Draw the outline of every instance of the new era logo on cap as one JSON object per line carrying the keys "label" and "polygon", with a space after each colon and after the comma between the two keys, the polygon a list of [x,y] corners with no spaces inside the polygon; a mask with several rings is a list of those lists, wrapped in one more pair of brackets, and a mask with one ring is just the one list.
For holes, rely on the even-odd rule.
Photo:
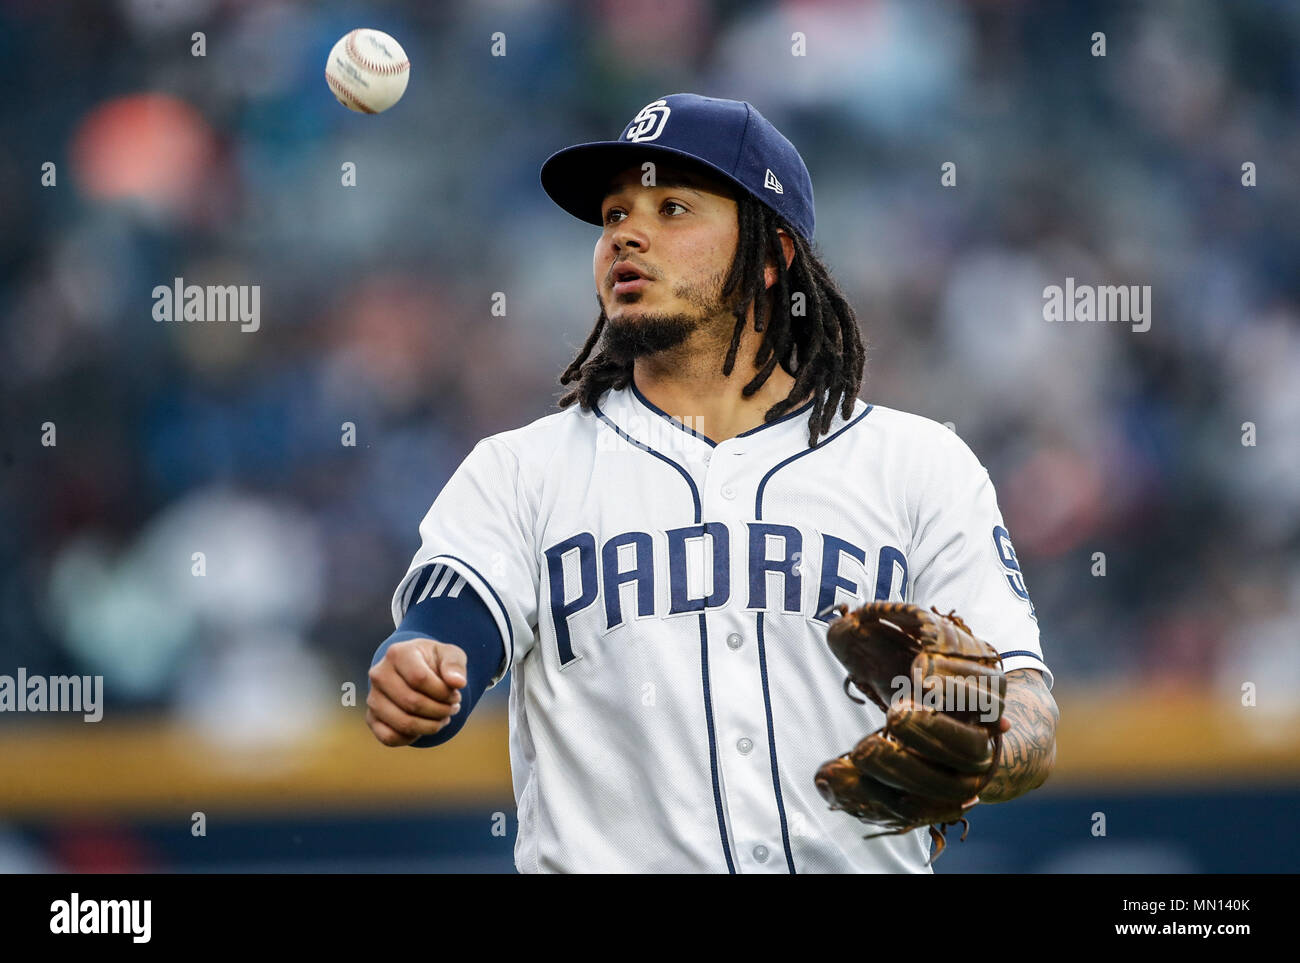
{"label": "new era logo on cap", "polygon": [[[795,231],[811,242],[814,230],[813,188],[807,169],[794,146],[750,103],[682,93],[658,98],[643,106],[622,130],[619,140],[580,144],[554,153],[541,167],[541,183],[548,194],[560,207],[590,224],[601,225],[601,206],[608,183],[620,171],[649,162],[689,161],[705,166],[783,217]],[[784,181],[775,175],[781,169]]]}

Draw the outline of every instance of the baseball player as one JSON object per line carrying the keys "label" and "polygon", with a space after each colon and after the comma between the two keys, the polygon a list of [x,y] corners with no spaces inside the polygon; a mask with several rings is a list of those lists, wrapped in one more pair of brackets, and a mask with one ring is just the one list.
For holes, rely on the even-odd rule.
{"label": "baseball player", "polygon": [[796,148],[750,104],[677,93],[642,107],[616,140],[574,146],[552,155],[541,168],[542,187],[562,209],[600,228],[592,263],[600,317],[560,383],[568,387],[558,412],[479,442],[434,501],[420,527],[422,544],[391,600],[395,631],[374,655],[367,720],[385,746],[436,746],[456,735],[483,693],[509,672],[510,757],[519,821],[514,861],[521,872],[929,872],[929,837],[922,827],[885,836],[827,804],[813,778],[819,766],[886,721],[877,705],[845,698],[844,669],[826,643],[836,608],[880,601],[957,611],[1000,656],[1006,683],[1000,748],[975,803],[1009,800],[1042,784],[1054,763],[1056,711],[1032,603],[987,472],[957,434],[938,423],[859,400],[865,355],[854,314],[812,249],[814,214],[811,178]]}

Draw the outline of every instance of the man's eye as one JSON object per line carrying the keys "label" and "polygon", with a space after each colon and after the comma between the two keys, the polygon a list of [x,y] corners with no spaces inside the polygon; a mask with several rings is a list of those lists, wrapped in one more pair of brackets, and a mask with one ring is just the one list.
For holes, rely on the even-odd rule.
{"label": "man's eye", "polygon": [[[619,208],[612,208],[603,216],[603,224],[608,225],[617,222],[626,216],[626,212]],[[680,213],[689,211],[684,205],[679,202],[670,200],[665,202],[661,208],[661,212],[668,213],[673,216],[671,209],[675,208],[680,209]]]}

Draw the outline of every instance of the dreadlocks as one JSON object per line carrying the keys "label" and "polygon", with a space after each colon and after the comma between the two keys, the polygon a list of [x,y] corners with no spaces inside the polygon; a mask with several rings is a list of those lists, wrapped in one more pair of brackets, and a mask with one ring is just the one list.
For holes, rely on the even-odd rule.
{"label": "dreadlocks", "polygon": [[[811,393],[813,398],[809,435],[810,448],[827,432],[838,408],[846,419],[851,413],[864,376],[865,350],[853,310],[807,242],[775,212],[743,191],[737,198],[739,235],[736,253],[721,293],[736,320],[722,372],[727,376],[732,372],[751,304],[755,307],[754,328],[764,334],[755,357],[756,375],[741,390],[749,398],[766,382],[778,363],[796,379],[788,396],[765,411],[764,420],[769,423],[792,410]],[[623,389],[632,381],[633,363],[616,359],[603,349],[592,356],[607,320],[603,307],[582,349],[560,377],[561,386],[577,382],[558,402],[563,409],[576,402],[590,410],[608,388]],[[787,268],[778,229],[784,230],[794,242],[794,256]],[[777,267],[777,279],[770,289],[765,286],[764,267],[769,260]],[[796,293],[804,296],[803,314],[793,316],[790,308]]]}

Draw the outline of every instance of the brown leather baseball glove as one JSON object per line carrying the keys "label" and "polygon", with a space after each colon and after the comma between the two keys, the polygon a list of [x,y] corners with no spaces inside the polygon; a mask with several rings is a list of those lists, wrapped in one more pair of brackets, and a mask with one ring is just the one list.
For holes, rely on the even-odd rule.
{"label": "brown leather baseball glove", "polygon": [[1002,716],[1006,685],[998,651],[978,638],[958,616],[903,603],[874,602],[851,612],[843,604],[827,635],[831,650],[846,669],[845,692],[856,701],[848,687],[850,682],[886,713],[886,726],[862,739],[853,750],[820,766],[814,781],[829,805],[883,829],[864,838],[900,834],[928,824],[935,847],[931,862],[946,848],[945,828],[960,821],[963,841],[970,826],[966,817],[998,766],[1003,732],[1009,725]]}

